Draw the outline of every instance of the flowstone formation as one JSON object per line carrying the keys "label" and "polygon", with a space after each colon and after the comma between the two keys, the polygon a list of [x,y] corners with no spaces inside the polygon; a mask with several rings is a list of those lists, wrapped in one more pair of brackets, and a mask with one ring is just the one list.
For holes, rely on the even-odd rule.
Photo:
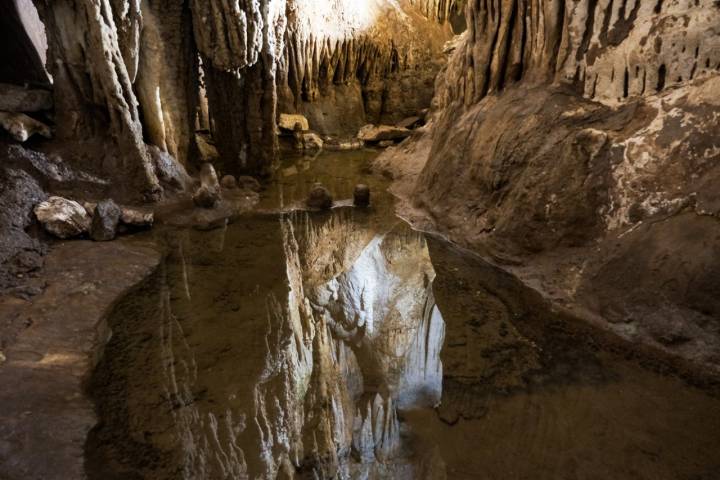
{"label": "flowstone formation", "polygon": [[[564,307],[632,341],[641,343],[720,372],[720,305],[718,299],[720,272],[718,183],[720,152],[720,9],[715,1],[530,1],[512,0],[469,3],[466,11],[468,26],[438,83],[429,135],[389,152],[379,163],[416,183],[403,189],[434,225],[506,267]],[[403,171],[403,165],[415,165],[415,171]]]}

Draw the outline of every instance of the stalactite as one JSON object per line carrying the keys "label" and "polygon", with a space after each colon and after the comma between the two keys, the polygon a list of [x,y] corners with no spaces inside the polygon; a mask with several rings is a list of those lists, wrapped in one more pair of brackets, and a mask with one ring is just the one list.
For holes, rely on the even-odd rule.
{"label": "stalactite", "polygon": [[[720,40],[716,26],[720,23],[720,15],[711,0],[674,2],[659,9],[656,0],[587,0],[575,1],[503,0],[487,2],[470,2],[467,9],[468,27],[464,42],[458,49],[437,95],[441,105],[459,100],[468,105],[519,80],[532,84],[558,82],[572,84],[590,98],[614,102],[646,93],[645,83],[666,84],[659,77],[660,66],[665,64],[667,84],[676,84],[709,72],[709,68],[697,64],[695,58],[712,58],[710,64],[719,62]],[[612,71],[624,71],[639,68],[651,75],[629,75],[625,84],[622,75],[613,78]]]}
{"label": "stalactite", "polygon": [[[149,155],[143,142],[142,127],[131,75],[136,61],[123,57],[113,6],[109,0],[61,0],[55,1],[37,0],[37,5],[47,29],[49,45],[48,67],[54,80],[54,91],[59,137],[69,139],[81,139],[104,134],[107,118],[110,124],[110,134],[118,146],[115,169],[128,176],[128,181],[121,182],[131,196],[133,192],[140,192],[146,198],[157,198],[161,189]],[[122,29],[134,38],[139,18],[136,11],[122,18]],[[125,53],[132,58],[132,52],[126,49]],[[98,108],[104,113],[98,115]]]}

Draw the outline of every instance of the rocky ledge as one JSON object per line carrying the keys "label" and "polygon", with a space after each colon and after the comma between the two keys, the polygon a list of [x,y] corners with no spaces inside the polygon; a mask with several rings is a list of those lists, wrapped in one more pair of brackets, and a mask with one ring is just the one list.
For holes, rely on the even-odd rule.
{"label": "rocky ledge", "polygon": [[28,301],[12,296],[0,296],[0,317],[3,322],[0,341],[0,405],[0,471],[4,480],[84,479],[84,447],[86,436],[96,422],[93,404],[85,395],[83,385],[92,370],[108,336],[105,319],[117,300],[154,271],[161,259],[160,253],[140,241],[123,240],[103,243],[80,241],[58,243],[50,249],[43,272],[43,291]]}

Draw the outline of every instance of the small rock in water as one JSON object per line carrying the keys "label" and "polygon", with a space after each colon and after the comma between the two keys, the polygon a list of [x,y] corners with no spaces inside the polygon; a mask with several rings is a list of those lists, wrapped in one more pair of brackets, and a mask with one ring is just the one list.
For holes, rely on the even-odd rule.
{"label": "small rock in water", "polygon": [[195,193],[193,197],[194,202],[198,207],[205,208],[209,209],[214,208],[220,199],[220,194],[218,189],[214,189],[204,185],[201,185]]}
{"label": "small rock in water", "polygon": [[193,200],[196,205],[202,208],[213,208],[220,200],[220,185],[214,167],[209,163],[203,163],[200,173],[200,186],[193,196]]}
{"label": "small rock in water", "polygon": [[261,189],[261,185],[259,181],[255,178],[250,176],[241,176],[237,178],[237,183],[239,188],[247,190],[251,190],[258,193]]}
{"label": "small rock in water", "polygon": [[36,216],[38,220],[48,232],[60,238],[65,239],[80,235],[89,231],[91,225],[91,221],[90,217],[82,206],[77,202],[60,197],[54,196],[36,206],[34,210]]}
{"label": "small rock in water", "polygon": [[238,184],[236,178],[232,175],[225,175],[221,180],[221,186],[226,189],[236,189],[238,188]]}
{"label": "small rock in water", "polygon": [[378,145],[381,148],[387,148],[395,145],[395,142],[392,140],[385,140],[379,142]]}
{"label": "small rock in water", "polygon": [[147,212],[131,208],[125,207],[121,209],[121,220],[123,224],[138,228],[148,228],[152,226],[154,222],[154,216],[153,212]]}
{"label": "small rock in water", "polygon": [[116,205],[114,201],[108,199],[99,202],[95,209],[92,221],[92,225],[90,233],[92,239],[96,241],[109,241],[115,239],[117,233],[117,229],[122,213],[120,208]]}
{"label": "small rock in water", "polygon": [[360,207],[366,207],[370,205],[370,187],[364,184],[359,184],[355,187],[353,197],[354,205]]}
{"label": "small rock in water", "polygon": [[294,133],[296,141],[296,148],[299,150],[322,150],[324,146],[324,142],[320,136],[317,133],[306,131],[301,132],[297,131]]}
{"label": "small rock in water", "polygon": [[332,196],[328,190],[321,183],[316,183],[310,193],[306,201],[306,205],[311,208],[318,209],[328,209],[332,208],[333,202]]}

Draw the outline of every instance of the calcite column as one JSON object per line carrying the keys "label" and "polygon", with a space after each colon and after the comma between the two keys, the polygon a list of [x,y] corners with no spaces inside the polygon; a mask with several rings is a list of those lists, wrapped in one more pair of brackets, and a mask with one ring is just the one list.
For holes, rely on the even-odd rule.
{"label": "calcite column", "polygon": [[138,54],[137,43],[141,21],[139,2],[126,0],[35,0],[46,28],[49,47],[47,64],[54,82],[57,130],[58,137],[77,141],[93,137],[103,137],[108,133],[119,149],[110,167],[117,176],[128,195],[140,194],[147,199],[157,198],[162,191],[144,143],[137,99],[133,90],[133,77]]}

